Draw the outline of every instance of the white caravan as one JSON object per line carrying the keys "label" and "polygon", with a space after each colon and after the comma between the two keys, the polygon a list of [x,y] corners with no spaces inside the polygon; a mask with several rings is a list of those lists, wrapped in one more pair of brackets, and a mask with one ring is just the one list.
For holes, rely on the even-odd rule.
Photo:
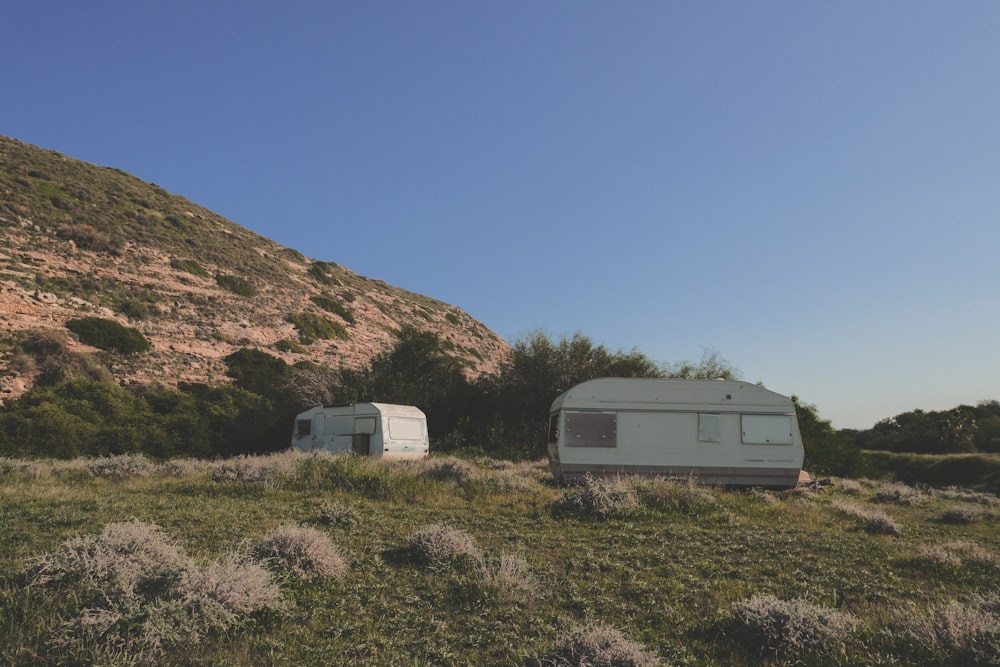
{"label": "white caravan", "polygon": [[548,454],[551,470],[558,481],[574,481],[586,475],[634,473],[697,478],[700,482],[726,485],[790,488],[798,484],[804,453],[793,402],[788,398],[753,384],[738,381],[618,378],[602,378],[580,383],[556,398],[551,407],[548,434]]}
{"label": "white caravan", "polygon": [[296,417],[291,440],[292,446],[304,451],[323,450],[336,453],[349,452],[365,456],[399,459],[413,459],[420,460],[428,458],[429,442],[426,417],[417,407],[369,402],[345,405],[317,406],[303,412]]}

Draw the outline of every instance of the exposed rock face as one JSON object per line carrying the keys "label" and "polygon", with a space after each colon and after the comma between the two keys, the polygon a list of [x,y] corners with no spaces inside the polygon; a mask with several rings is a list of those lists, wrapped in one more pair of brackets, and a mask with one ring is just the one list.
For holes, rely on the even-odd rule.
{"label": "exposed rock face", "polygon": [[[19,337],[38,329],[64,330],[67,320],[88,316],[106,317],[143,332],[153,350],[133,358],[112,360],[111,370],[120,382],[216,382],[225,380],[224,357],[241,348],[259,348],[292,364],[305,360],[331,367],[358,367],[395,344],[395,332],[406,325],[437,333],[472,374],[495,371],[511,350],[501,338],[457,307],[361,276],[333,263],[314,261],[183,199],[119,171],[92,165],[0,136],[0,400],[19,395],[32,386],[32,374],[12,357]],[[332,330],[310,336],[289,319],[306,312]],[[79,350],[93,349],[71,340]]]}

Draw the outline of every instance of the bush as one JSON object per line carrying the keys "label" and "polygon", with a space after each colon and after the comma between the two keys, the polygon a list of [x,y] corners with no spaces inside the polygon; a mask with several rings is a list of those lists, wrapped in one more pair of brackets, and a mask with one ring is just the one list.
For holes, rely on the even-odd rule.
{"label": "bush", "polygon": [[82,342],[102,350],[118,352],[125,354],[135,354],[147,351],[151,346],[148,340],[138,330],[124,326],[115,321],[96,317],[86,317],[66,322],[66,328],[75,333]]}
{"label": "bush", "polygon": [[475,569],[476,584],[482,589],[491,593],[504,601],[513,601],[531,598],[538,592],[539,584],[527,561],[523,556],[504,554],[497,558],[485,559],[480,560]]}
{"label": "bush", "polygon": [[574,629],[568,634],[558,639],[554,647],[547,653],[537,658],[537,664],[558,667],[651,667],[660,664],[659,658],[640,644],[625,637],[620,631],[605,625],[591,625]]}
{"label": "bush", "polygon": [[723,624],[730,638],[742,647],[751,648],[763,655],[791,656],[801,652],[818,653],[843,647],[856,624],[853,617],[829,608],[819,606],[802,599],[787,601],[781,600],[771,595],[753,595],[750,599],[735,602]]}
{"label": "bush", "polygon": [[192,260],[179,260],[175,259],[170,262],[171,267],[199,277],[207,278],[211,275],[200,264]]}
{"label": "bush", "polygon": [[629,515],[639,507],[638,495],[628,479],[623,477],[595,478],[588,474],[578,487],[569,490],[555,503],[554,510],[557,515],[567,514],[588,517],[595,517],[604,519]]}
{"label": "bush", "polygon": [[875,509],[869,509],[848,501],[834,501],[833,506],[842,512],[859,520],[861,526],[864,531],[873,534],[880,534],[894,536],[898,536],[900,531],[900,525],[885,513]]}
{"label": "bush", "polygon": [[240,296],[249,297],[255,296],[257,292],[256,288],[247,280],[237,276],[219,273],[215,277],[216,283],[225,289]]}
{"label": "bush", "polygon": [[320,521],[327,525],[335,525],[346,528],[356,525],[358,521],[357,513],[351,508],[340,503],[324,502],[320,508]]}
{"label": "bush", "polygon": [[352,312],[345,307],[341,302],[331,297],[324,295],[316,295],[311,297],[311,301],[321,308],[339,316],[351,325],[357,322]]}
{"label": "bush", "polygon": [[996,604],[981,600],[968,603],[953,601],[932,605],[924,615],[912,607],[900,614],[898,622],[910,648],[914,646],[920,649],[922,657],[929,658],[925,664],[974,666],[1000,665],[1000,617],[995,608]]}
{"label": "bush", "polygon": [[187,564],[178,547],[166,538],[158,526],[132,521],[108,524],[99,535],[90,535],[73,538],[64,543],[61,550],[38,559],[30,571],[32,584],[47,585],[54,583],[77,583],[99,590],[115,602],[127,600],[136,596],[138,592],[161,588],[162,584],[177,578]]}
{"label": "bush", "polygon": [[278,527],[253,548],[253,556],[264,563],[303,577],[334,577],[343,573],[347,567],[346,562],[326,534],[316,529],[289,524],[285,524]]}
{"label": "bush", "polygon": [[457,564],[479,557],[479,551],[472,536],[464,531],[442,524],[433,524],[418,531],[411,537],[409,545],[410,551],[413,557],[418,563],[435,566]]}
{"label": "bush", "polygon": [[308,312],[302,312],[286,316],[286,320],[294,325],[299,334],[302,344],[310,344],[316,340],[337,339],[345,339],[349,337],[347,330],[340,324],[314,313]]}
{"label": "bush", "polygon": [[210,634],[222,634],[240,625],[252,615],[268,609],[279,610],[283,606],[280,592],[267,572],[258,564],[233,555],[199,569],[156,526],[133,521],[106,525],[101,534],[72,538],[59,551],[39,558],[27,573],[31,585],[50,590],[66,602],[68,618],[55,632],[50,644],[63,663],[70,656],[92,656],[84,662],[104,664],[159,664],[167,651],[192,647]]}

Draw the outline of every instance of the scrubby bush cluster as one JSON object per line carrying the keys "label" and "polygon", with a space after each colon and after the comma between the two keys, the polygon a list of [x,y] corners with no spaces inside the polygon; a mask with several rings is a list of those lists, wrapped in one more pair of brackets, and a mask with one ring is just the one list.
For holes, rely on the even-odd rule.
{"label": "scrubby bush cluster", "polygon": [[85,378],[76,378],[48,386],[38,387],[17,399],[6,403],[0,411],[0,455],[20,458],[43,457],[109,456],[140,453],[160,459],[176,456],[214,457],[278,449],[274,443],[277,431],[283,432],[286,447],[290,418],[281,413],[269,399],[229,384],[212,387],[193,385],[177,388],[151,386],[127,389],[112,383]]}
{"label": "scrubby bush cluster", "polygon": [[249,281],[241,277],[228,274],[219,273],[215,275],[216,283],[225,289],[237,295],[247,297],[252,297],[256,295],[257,291],[256,287]]}
{"label": "scrubby bush cluster", "polygon": [[302,577],[337,577],[346,570],[347,564],[343,556],[325,533],[309,527],[291,524],[282,524],[254,546],[252,554],[259,562]]}
{"label": "scrubby bush cluster", "polygon": [[629,639],[617,629],[604,624],[593,624],[575,628],[559,638],[550,650],[537,658],[537,664],[555,667],[654,667],[661,664],[657,655],[633,640]]}
{"label": "scrubby bush cluster", "polygon": [[66,322],[66,328],[76,334],[82,342],[102,350],[117,352],[123,354],[137,354],[149,350],[151,346],[149,342],[141,332],[133,328],[126,327],[115,321],[97,317],[85,317]]}
{"label": "scrubby bush cluster", "polygon": [[885,512],[872,508],[868,508],[852,502],[836,500],[832,505],[841,512],[856,519],[859,523],[862,529],[869,533],[896,536],[900,534],[901,526]]}
{"label": "scrubby bush cluster", "polygon": [[443,524],[432,524],[419,530],[411,536],[409,543],[409,550],[416,562],[426,565],[435,566],[447,566],[471,562],[478,557],[480,553],[473,537],[465,531]]}
{"label": "scrubby bush cluster", "polygon": [[815,654],[832,652],[840,649],[846,644],[857,621],[847,614],[802,599],[784,600],[766,594],[753,596],[735,603],[725,616],[722,626],[729,639],[760,656],[794,656],[801,653]]}
{"label": "scrubby bush cluster", "polygon": [[905,640],[919,650],[919,654],[925,657],[927,664],[982,667],[1000,664],[1000,601],[996,598],[984,598],[980,597],[967,602],[956,600],[933,604],[922,614],[913,604],[898,614],[898,622]]}
{"label": "scrubby bush cluster", "polygon": [[623,477],[593,477],[587,474],[578,485],[566,491],[555,504],[554,509],[558,515],[569,515],[600,518],[604,519],[627,516],[639,508],[639,499],[631,479]]}
{"label": "scrubby bush cluster", "polygon": [[310,312],[299,312],[287,316],[286,320],[294,326],[298,332],[301,343],[307,345],[317,340],[336,339],[346,339],[350,336],[344,326],[318,314]]}
{"label": "scrubby bush cluster", "polygon": [[71,538],[59,550],[38,559],[26,572],[30,586],[63,594],[68,603],[68,621],[56,630],[51,643],[56,650],[94,650],[102,658],[98,662],[110,661],[154,665],[167,650],[190,648],[210,636],[228,632],[258,614],[283,608],[282,594],[267,572],[256,562],[234,555],[200,567],[154,525],[132,521],[107,525],[100,534]]}

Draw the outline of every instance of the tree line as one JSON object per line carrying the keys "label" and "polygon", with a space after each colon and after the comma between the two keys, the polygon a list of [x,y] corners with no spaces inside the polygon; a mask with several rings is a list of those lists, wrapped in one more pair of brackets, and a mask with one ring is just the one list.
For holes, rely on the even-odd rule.
{"label": "tree line", "polygon": [[[161,459],[184,456],[208,458],[274,452],[288,447],[294,415],[313,405],[371,401],[417,405],[427,414],[433,450],[441,452],[466,451],[499,458],[527,460],[545,457],[548,409],[554,397],[578,383],[599,377],[739,378],[739,371],[717,353],[707,350],[699,360],[660,364],[637,350],[612,351],[581,334],[555,340],[539,331],[513,344],[510,356],[496,374],[471,377],[437,334],[413,328],[403,328],[393,348],[377,356],[361,369],[335,369],[308,362],[291,365],[264,350],[244,348],[225,358],[230,382],[210,386],[202,384],[119,386],[99,364],[69,352],[65,342],[49,336],[27,337],[20,352],[45,365],[35,388],[0,408],[0,456],[23,458],[93,456],[138,453]],[[999,451],[1000,404],[993,402],[942,413],[908,413],[880,423],[868,431],[839,431],[819,416],[818,409],[793,395],[806,452],[806,469],[825,474],[849,475],[858,465],[860,448],[919,451]]]}

